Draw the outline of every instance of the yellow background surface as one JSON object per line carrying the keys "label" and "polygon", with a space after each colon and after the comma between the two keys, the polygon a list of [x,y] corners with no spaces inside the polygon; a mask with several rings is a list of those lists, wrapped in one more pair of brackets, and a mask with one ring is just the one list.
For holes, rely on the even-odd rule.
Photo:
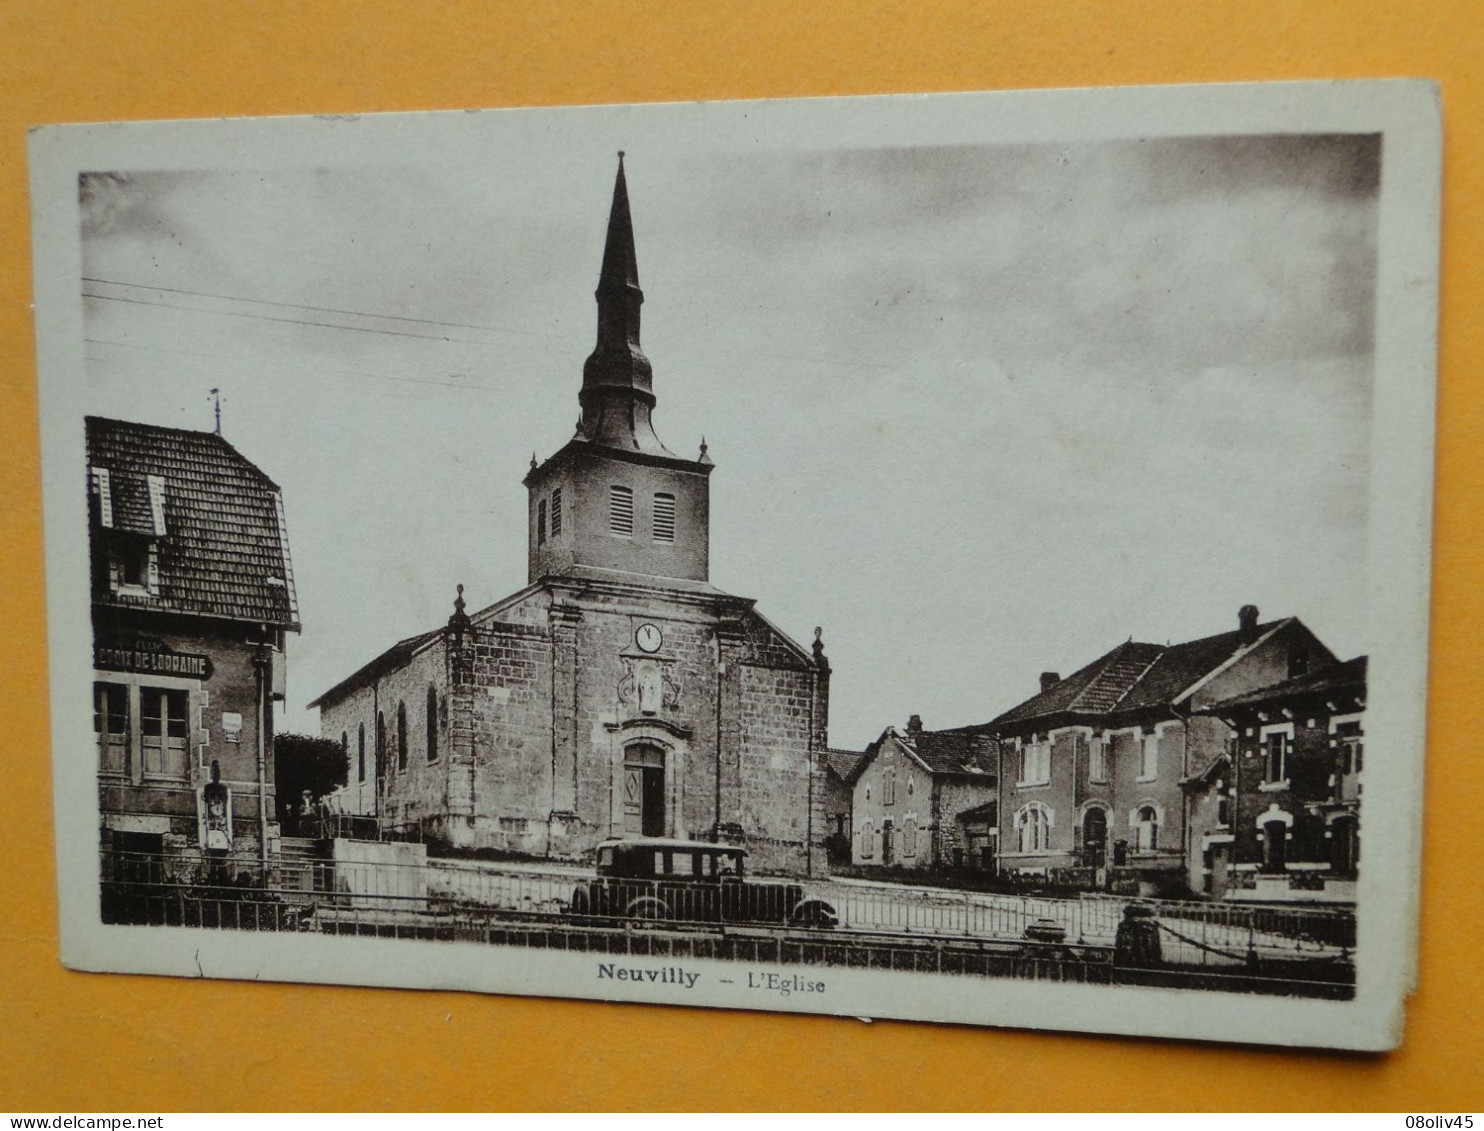
{"label": "yellow background surface", "polygon": [[[1484,495],[1476,469],[1484,417],[1484,253],[1479,202],[1484,199],[1484,10],[1472,3],[1115,0],[715,3],[229,3],[204,0],[0,0],[0,517],[0,637],[6,645],[0,736],[0,1109],[53,1112],[363,1108],[926,1108],[1371,1109],[1442,1112],[1482,1108],[1484,776],[1477,637],[1484,605]],[[922,1025],[476,996],[75,974],[58,964],[25,137],[25,127],[50,122],[1212,81],[1422,75],[1442,82],[1446,133],[1441,365],[1421,972],[1401,1052],[1371,1057]]]}

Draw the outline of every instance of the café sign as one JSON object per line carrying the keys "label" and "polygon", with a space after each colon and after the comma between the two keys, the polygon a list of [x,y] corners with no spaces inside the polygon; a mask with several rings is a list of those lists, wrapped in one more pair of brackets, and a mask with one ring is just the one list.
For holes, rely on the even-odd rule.
{"label": "caf\u00e9 sign", "polygon": [[94,668],[150,675],[172,676],[205,680],[212,676],[212,663],[207,655],[174,651],[162,642],[141,639],[120,643],[102,643],[94,645]]}

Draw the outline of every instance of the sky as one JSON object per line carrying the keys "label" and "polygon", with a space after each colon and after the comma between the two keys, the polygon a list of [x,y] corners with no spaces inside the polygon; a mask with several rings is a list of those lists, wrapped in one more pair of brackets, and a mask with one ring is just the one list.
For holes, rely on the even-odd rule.
{"label": "sky", "polygon": [[[1360,134],[863,149],[629,147],[627,171],[661,440],[692,457],[704,435],[712,460],[711,578],[805,644],[819,625],[833,666],[830,742],[855,748],[916,713],[930,729],[985,721],[1035,693],[1040,671],[1069,673],[1124,640],[1179,641],[1235,628],[1240,605],[1302,619],[1343,659],[1369,650],[1364,603],[1380,142]],[[597,320],[594,297],[619,142],[585,136],[579,145],[451,146],[415,163],[379,144],[351,163],[100,171],[81,180],[89,412],[209,431],[215,387],[221,389],[223,434],[283,488],[303,626],[290,643],[286,729],[318,730],[307,702],[397,640],[445,621],[458,583],[478,609],[525,585],[525,470],[569,439]]]}

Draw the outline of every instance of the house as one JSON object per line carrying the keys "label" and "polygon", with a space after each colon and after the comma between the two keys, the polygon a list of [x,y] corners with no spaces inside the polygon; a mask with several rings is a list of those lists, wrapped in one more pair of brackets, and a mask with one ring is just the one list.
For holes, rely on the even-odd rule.
{"label": "house", "polygon": [[860,755],[848,779],[852,793],[852,864],[910,869],[957,867],[993,867],[998,807],[999,745],[985,728],[925,731],[919,716],[913,715],[904,731],[890,727]]}
{"label": "house", "polygon": [[269,883],[279,858],[279,832],[274,819],[273,702],[284,694],[284,637],[300,626],[281,490],[219,434],[90,417],[85,424],[94,657],[93,710],[104,879],[192,880],[225,876]]}
{"label": "house", "polygon": [[640,348],[640,289],[626,177],[619,162],[597,290],[597,345],[584,366],[575,435],[548,460],[533,462],[523,481],[528,494],[528,574],[526,587],[474,613],[467,612],[461,585],[448,623],[400,641],[318,696],[322,734],[343,744],[354,768],[341,808],[374,815],[385,831],[424,838],[436,849],[484,849],[538,857],[582,858],[609,837],[702,837],[746,845],[758,869],[805,874],[824,869],[827,730],[830,670],[818,629],[811,646],[801,646],[762,615],[752,599],[728,594],[709,582],[709,482],[715,468],[703,440],[696,459],[675,455],[655,433],[653,367]]}
{"label": "house", "polygon": [[823,811],[826,833],[826,847],[828,863],[832,865],[849,863],[851,850],[851,825],[852,791],[849,781],[856,766],[862,756],[862,752],[828,748],[824,757]]}
{"label": "house", "polygon": [[1124,642],[1067,677],[1044,672],[1039,692],[988,724],[1001,741],[1005,759],[1001,799],[1003,826],[999,856],[1002,870],[1057,879],[1080,886],[1151,892],[1185,887],[1190,834],[1184,781],[1210,768],[1227,748],[1230,726],[1204,709],[1232,697],[1332,665],[1336,658],[1296,617],[1260,623],[1256,607],[1244,606],[1235,630],[1178,644]]}
{"label": "house", "polygon": [[1231,748],[1187,783],[1192,813],[1191,887],[1217,898],[1259,900],[1354,901],[1359,862],[1367,661],[1363,656],[1207,704],[1202,710],[1232,728]]}

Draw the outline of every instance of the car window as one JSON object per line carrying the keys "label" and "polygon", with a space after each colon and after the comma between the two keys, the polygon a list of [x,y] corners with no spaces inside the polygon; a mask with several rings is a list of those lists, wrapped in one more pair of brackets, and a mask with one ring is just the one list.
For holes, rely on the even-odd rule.
{"label": "car window", "polygon": [[715,859],[713,854],[707,852],[699,853],[700,875],[707,877],[713,876],[715,871]]}
{"label": "car window", "polygon": [[665,869],[664,852],[659,850],[654,851],[653,875],[657,876],[664,875]]}
{"label": "car window", "polygon": [[599,850],[598,859],[598,865],[601,867],[611,867],[613,863],[614,853],[612,847],[604,847]]}
{"label": "car window", "polygon": [[671,864],[670,871],[672,875],[688,877],[695,874],[693,853],[686,851],[672,851],[671,856]]}
{"label": "car window", "polygon": [[740,874],[740,856],[733,853],[717,855],[717,870],[720,875],[729,876],[735,876]]}

